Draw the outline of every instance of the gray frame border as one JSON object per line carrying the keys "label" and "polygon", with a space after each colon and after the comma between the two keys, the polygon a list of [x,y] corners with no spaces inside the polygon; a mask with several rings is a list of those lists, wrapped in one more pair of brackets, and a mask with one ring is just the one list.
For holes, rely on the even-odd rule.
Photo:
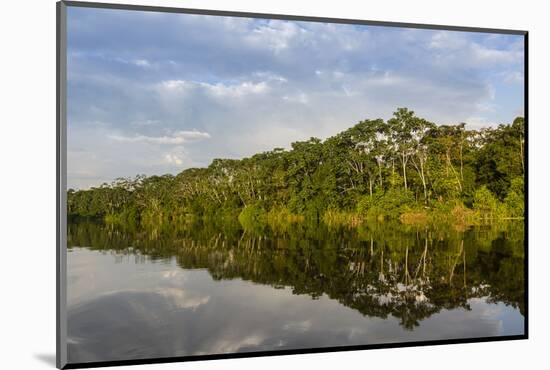
{"label": "gray frame border", "polygon": [[[191,361],[301,354],[364,350],[371,349],[413,347],[436,345],[489,342],[528,339],[529,324],[528,293],[529,282],[528,257],[528,229],[529,137],[528,101],[529,85],[528,30],[520,30],[409,23],[321,17],[228,11],[140,5],[90,2],[61,0],[56,3],[57,32],[56,55],[56,124],[57,128],[56,149],[56,177],[57,181],[56,196],[56,367],[61,369],[165,363]],[[265,351],[161,358],[137,359],[80,363],[68,363],[67,350],[67,257],[66,253],[67,235],[66,185],[67,181],[67,10],[69,6],[74,7],[189,14],[286,20],[346,24],[453,31],[518,35],[524,37],[524,108],[525,130],[525,172],[524,191],[525,195],[524,242],[524,268],[525,298],[524,334],[493,337],[481,337],[408,342],[384,343],[379,344]]]}
{"label": "gray frame border", "polygon": [[56,32],[57,39],[56,46],[56,86],[57,90],[56,97],[56,175],[57,184],[56,191],[56,227],[57,231],[56,238],[57,243],[56,254],[56,363],[57,368],[63,368],[68,363],[67,352],[67,286],[66,282],[67,270],[66,246],[67,242],[67,220],[66,197],[67,171],[67,73],[67,7],[65,3],[59,1],[56,5],[56,15],[57,19]]}

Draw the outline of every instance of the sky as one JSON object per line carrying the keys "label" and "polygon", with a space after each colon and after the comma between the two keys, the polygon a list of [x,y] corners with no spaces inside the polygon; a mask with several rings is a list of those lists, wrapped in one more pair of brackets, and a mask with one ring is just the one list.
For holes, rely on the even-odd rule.
{"label": "sky", "polygon": [[324,139],[348,128],[365,119],[390,118],[397,107],[408,107],[421,117],[439,124],[466,123],[470,129],[512,122],[515,117],[524,115],[524,36],[372,26],[337,24],[104,9],[68,7],[67,90],[68,169],[67,182],[69,188],[84,189],[125,176],[176,174],[189,167],[205,167],[215,158],[241,158],[278,147],[289,148],[292,142],[317,137]]}

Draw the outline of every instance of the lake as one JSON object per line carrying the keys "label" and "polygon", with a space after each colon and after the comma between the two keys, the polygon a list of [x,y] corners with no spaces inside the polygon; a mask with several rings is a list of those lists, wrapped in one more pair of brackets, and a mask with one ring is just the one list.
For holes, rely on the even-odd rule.
{"label": "lake", "polygon": [[459,226],[417,227],[386,223],[347,228],[313,224],[296,224],[278,228],[265,225],[246,230],[233,222],[198,221],[176,226],[167,224],[156,227],[124,226],[82,221],[68,223],[67,285],[68,327],[68,357],[70,363],[105,361],[276,350],[515,335],[524,334],[524,233],[522,221],[471,227]]}

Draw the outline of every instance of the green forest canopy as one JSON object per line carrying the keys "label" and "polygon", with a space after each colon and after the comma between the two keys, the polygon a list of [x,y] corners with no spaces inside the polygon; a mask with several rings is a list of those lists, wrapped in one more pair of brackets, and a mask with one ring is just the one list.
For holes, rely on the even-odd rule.
{"label": "green forest canopy", "polygon": [[176,175],[149,176],[139,175],[134,178],[119,178],[111,183],[85,190],[68,190],[68,216],[98,217],[116,221],[178,220],[190,217],[239,216],[241,222],[264,219],[288,222],[304,219],[347,222],[367,218],[425,219],[431,215],[461,219],[468,217],[492,219],[499,218],[521,218],[524,214],[524,186],[525,158],[524,147],[525,125],[523,117],[518,117],[510,124],[476,130],[467,130],[464,123],[453,125],[438,125],[418,117],[408,108],[399,108],[387,122],[381,119],[362,121],[349,129],[323,141],[317,138],[292,143],[290,150],[278,148],[241,159],[214,159],[207,168],[189,168]]}

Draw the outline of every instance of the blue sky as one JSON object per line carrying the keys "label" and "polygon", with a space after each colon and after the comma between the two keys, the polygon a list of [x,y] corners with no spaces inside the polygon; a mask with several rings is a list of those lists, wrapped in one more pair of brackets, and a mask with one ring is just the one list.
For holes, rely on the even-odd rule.
{"label": "blue sky", "polygon": [[86,188],[127,176],[177,173],[188,167],[206,166],[215,158],[240,158],[276,147],[288,147],[291,142],[316,137],[325,138],[346,129],[363,119],[388,118],[397,107],[408,107],[422,117],[441,124],[467,123],[470,129],[510,122],[523,112],[524,49],[522,36],[256,19],[68,7],[68,187]]}

